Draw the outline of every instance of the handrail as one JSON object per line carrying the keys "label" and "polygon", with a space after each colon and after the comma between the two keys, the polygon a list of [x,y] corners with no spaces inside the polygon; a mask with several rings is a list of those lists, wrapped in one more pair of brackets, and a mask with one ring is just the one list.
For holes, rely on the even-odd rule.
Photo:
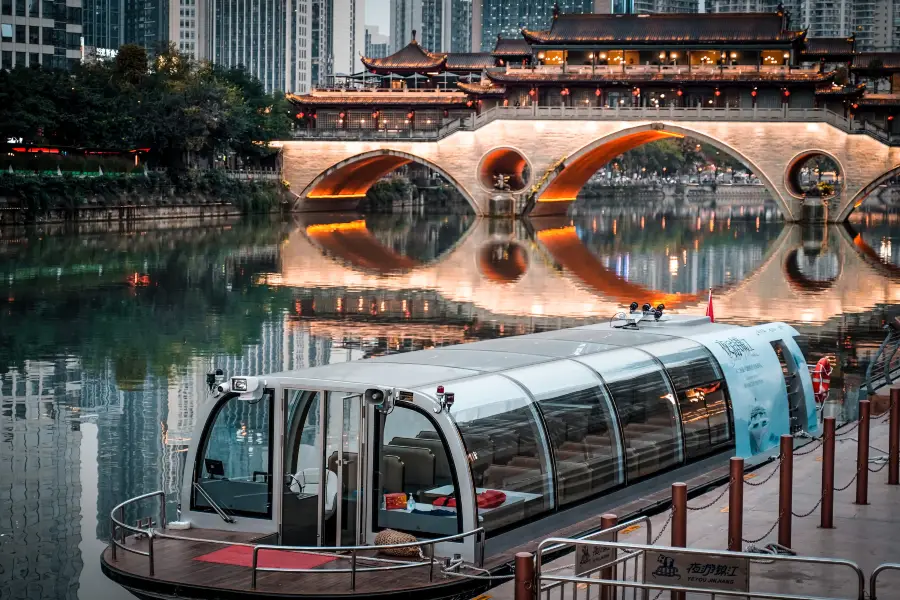
{"label": "handrail", "polygon": [[900,563],[883,563],[874,569],[869,581],[869,600],[877,600],[877,594],[876,590],[877,584],[877,578],[881,572],[888,570],[900,571]]}
{"label": "handrail", "polygon": [[[544,540],[539,544],[535,556],[535,578],[539,585],[542,578],[551,581],[585,583],[624,587],[630,587],[647,590],[666,590],[682,592],[731,596],[745,598],[749,597],[776,600],[794,600],[809,599],[810,595],[779,594],[760,592],[750,592],[715,590],[669,585],[650,584],[641,582],[552,575],[541,575],[542,557],[548,545],[568,544],[573,543],[573,539],[552,537]],[[585,545],[616,549],[625,552],[636,550],[640,552],[652,551],[701,556],[712,554],[727,558],[746,559],[752,561],[759,561],[761,556],[755,553],[648,545],[588,540],[583,540],[577,543]],[[764,555],[766,561],[845,566],[856,573],[858,582],[858,600],[865,600],[865,578],[860,568],[855,562],[844,559],[779,555]]]}
{"label": "handrail", "polygon": [[204,498],[221,518],[228,523],[236,523],[235,519],[229,515],[227,515],[224,511],[211,497],[206,490],[201,487],[197,481],[193,481],[193,486]]}

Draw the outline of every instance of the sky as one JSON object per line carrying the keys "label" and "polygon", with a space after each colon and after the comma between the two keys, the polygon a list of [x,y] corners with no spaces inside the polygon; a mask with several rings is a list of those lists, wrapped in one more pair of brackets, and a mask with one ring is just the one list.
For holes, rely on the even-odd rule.
{"label": "sky", "polygon": [[366,16],[365,25],[373,25],[379,27],[379,32],[383,35],[388,35],[389,29],[389,0],[365,0],[366,6],[365,12]]}

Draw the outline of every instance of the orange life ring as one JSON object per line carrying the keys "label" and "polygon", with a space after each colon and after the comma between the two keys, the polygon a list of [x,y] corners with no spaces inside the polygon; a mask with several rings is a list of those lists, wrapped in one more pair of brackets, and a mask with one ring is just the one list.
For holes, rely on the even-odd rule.
{"label": "orange life ring", "polygon": [[812,374],[812,383],[814,395],[817,403],[822,404],[827,398],[830,385],[830,378],[833,368],[830,361],[827,357],[822,357],[816,364],[815,368]]}

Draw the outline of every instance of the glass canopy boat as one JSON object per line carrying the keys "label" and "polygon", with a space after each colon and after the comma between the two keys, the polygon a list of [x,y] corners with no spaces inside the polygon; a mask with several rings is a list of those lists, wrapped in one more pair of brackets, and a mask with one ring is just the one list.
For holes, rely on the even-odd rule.
{"label": "glass canopy boat", "polygon": [[[141,597],[209,598],[232,594],[297,598],[402,595],[431,598],[461,597],[489,587],[485,574],[499,571],[513,559],[510,551],[562,531],[578,531],[578,522],[608,510],[611,497],[624,504],[637,482],[663,489],[671,482],[723,464],[729,455],[750,457],[776,451],[780,434],[818,429],[811,380],[793,328],[781,323],[744,327],[710,323],[707,317],[676,316],[632,318],[622,321],[447,347],[255,377],[234,376],[215,386],[199,410],[197,426],[187,456],[179,521],[166,523],[164,493],[156,492],[124,502],[111,514],[113,538],[103,557],[103,573]],[[135,518],[158,501],[157,522]]]}

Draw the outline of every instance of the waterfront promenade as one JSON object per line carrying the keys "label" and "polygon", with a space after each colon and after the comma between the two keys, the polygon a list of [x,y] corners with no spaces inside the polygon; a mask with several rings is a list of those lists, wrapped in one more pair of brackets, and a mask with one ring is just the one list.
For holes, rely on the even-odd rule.
{"label": "waterfront promenade", "polygon": [[[888,468],[876,459],[887,456],[888,444],[887,414],[871,420],[868,506],[854,504],[858,428],[853,421],[836,432],[834,514],[834,529],[819,527],[823,449],[820,440],[795,449],[793,464],[793,507],[794,517],[792,523],[792,549],[800,556],[850,560],[857,564],[866,576],[866,599],[871,597],[868,578],[879,565],[900,560],[900,486],[888,486]],[[857,582],[848,569],[830,565],[766,564],[757,562],[751,569],[750,590],[757,593],[793,594],[799,597],[840,598],[857,598]],[[779,483],[778,460],[774,459],[750,472],[746,469],[743,497],[743,549],[761,548],[778,540]],[[728,546],[729,495],[724,484],[688,500],[687,548],[725,551]],[[549,598],[565,600],[575,597],[588,600],[600,597],[600,586],[578,583],[574,595],[572,584],[553,590]],[[900,599],[900,572],[887,571],[878,576],[878,599]],[[671,536],[670,509],[651,517],[652,535],[660,546],[670,546]],[[546,565],[544,571],[557,576],[574,575],[574,555],[570,553]],[[646,544],[646,531],[642,525],[618,534],[618,542]],[[514,600],[515,582],[510,581],[487,592],[495,600]],[[885,387],[872,400],[872,415],[884,414],[889,407],[888,391]],[[630,511],[629,504],[609,512],[626,516]],[[628,588],[625,598],[631,598],[633,590]],[[695,598],[710,598],[698,593]],[[657,591],[648,596],[653,600]],[[659,598],[669,598],[666,592]]]}

